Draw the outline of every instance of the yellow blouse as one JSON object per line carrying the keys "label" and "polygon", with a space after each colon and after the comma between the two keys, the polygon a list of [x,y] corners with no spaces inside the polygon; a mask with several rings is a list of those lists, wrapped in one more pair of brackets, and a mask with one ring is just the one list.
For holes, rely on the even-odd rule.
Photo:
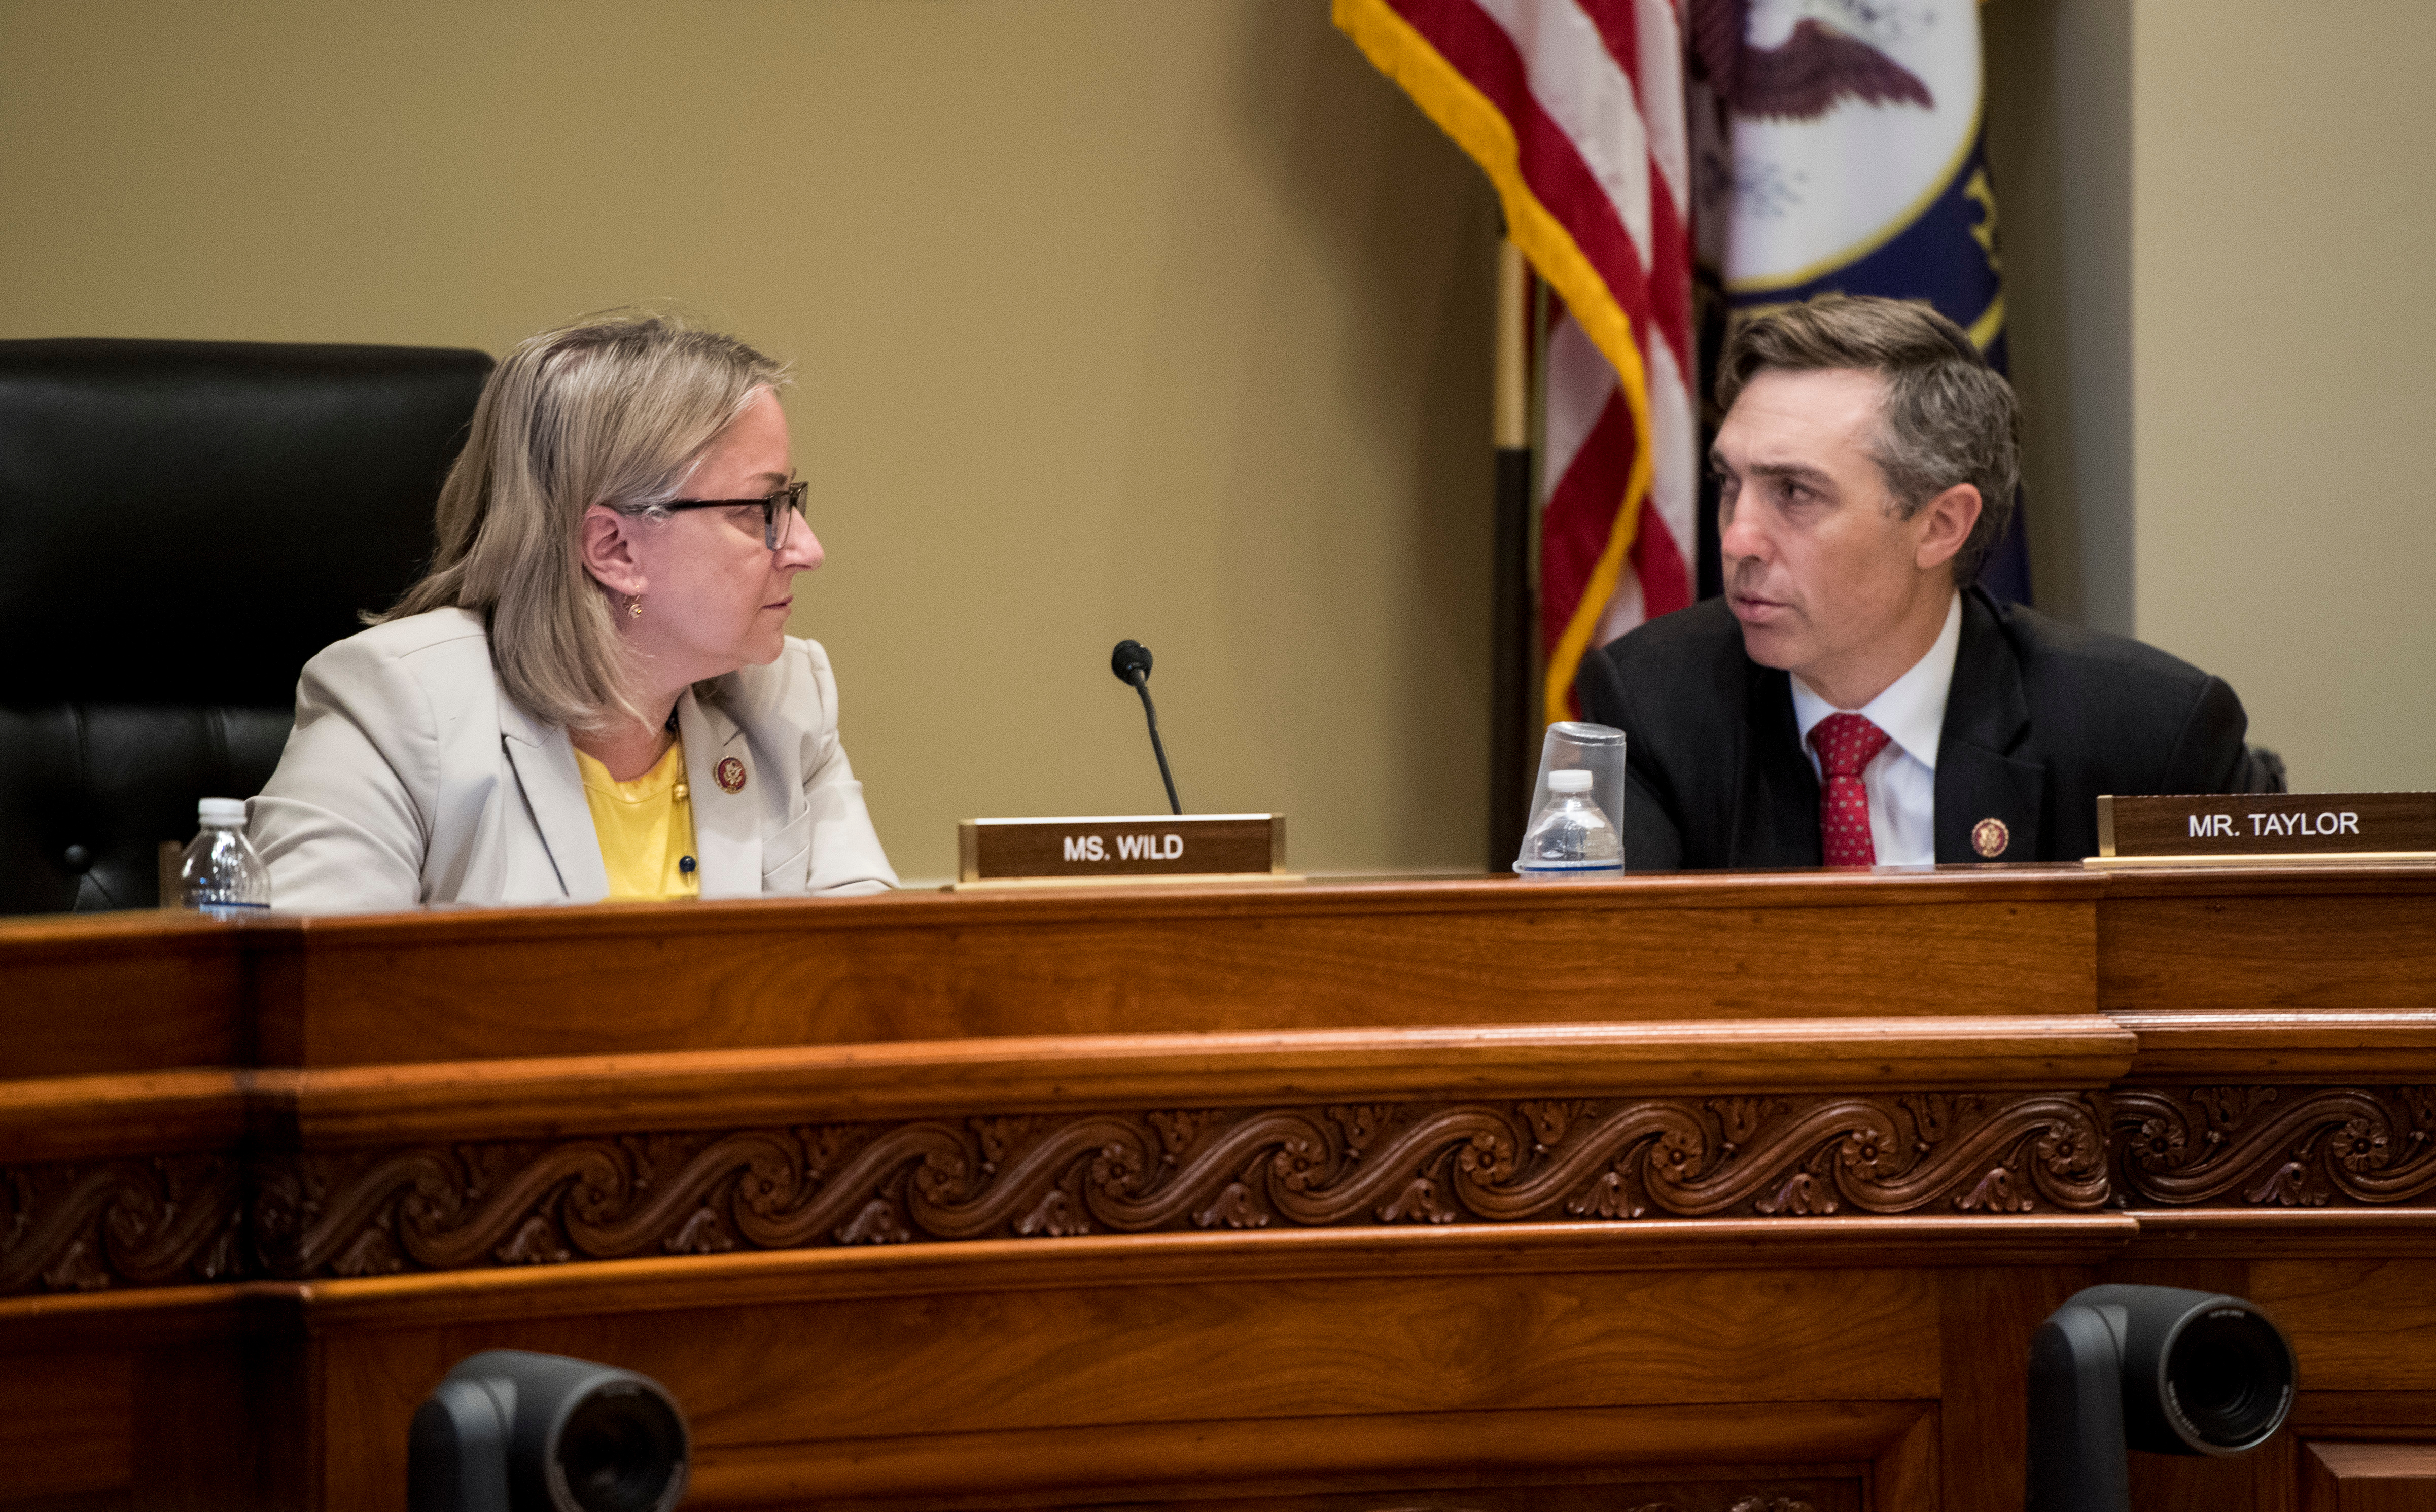
{"label": "yellow blouse", "polygon": [[576,756],[607,875],[611,899],[657,899],[699,896],[700,883],[682,741],[678,739],[650,772],[630,782],[616,782],[601,762],[578,750]]}

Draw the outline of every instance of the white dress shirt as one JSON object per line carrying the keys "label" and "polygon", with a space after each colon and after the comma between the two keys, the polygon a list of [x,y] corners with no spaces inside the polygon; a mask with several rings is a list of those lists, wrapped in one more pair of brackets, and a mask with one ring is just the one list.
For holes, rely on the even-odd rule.
{"label": "white dress shirt", "polygon": [[1821,772],[1819,758],[1809,739],[1812,729],[1835,712],[1855,712],[1890,737],[1888,744],[1862,770],[1875,859],[1878,865],[1933,865],[1935,861],[1935,773],[1943,718],[1959,643],[1961,611],[1958,592],[1951,600],[1939,638],[1918,662],[1870,702],[1857,710],[1840,711],[1811,689],[1797,674],[1791,678],[1791,694],[1803,749],[1816,773]]}

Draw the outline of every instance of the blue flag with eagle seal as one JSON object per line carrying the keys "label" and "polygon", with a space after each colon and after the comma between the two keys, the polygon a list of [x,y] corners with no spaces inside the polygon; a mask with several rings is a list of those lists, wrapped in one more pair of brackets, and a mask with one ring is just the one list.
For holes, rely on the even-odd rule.
{"label": "blue flag with eagle seal", "polygon": [[[1697,251],[1713,324],[1829,291],[1925,300],[1964,328],[1999,373],[2008,365],[1995,200],[1985,159],[1978,0],[1687,0],[1694,78],[1690,86]],[[2019,509],[1980,580],[1999,599],[2028,602],[2030,583]]]}

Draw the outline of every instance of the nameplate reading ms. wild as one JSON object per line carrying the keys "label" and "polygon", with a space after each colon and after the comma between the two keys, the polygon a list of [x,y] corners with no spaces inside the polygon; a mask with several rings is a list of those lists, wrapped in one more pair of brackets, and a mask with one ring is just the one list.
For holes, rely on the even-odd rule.
{"label": "nameplate reading ms. wild", "polygon": [[2436,793],[2301,794],[2101,796],[2097,800],[2100,856],[2091,861],[2170,860],[2219,862],[2293,857],[2419,858],[2436,854]]}
{"label": "nameplate reading ms. wild", "polygon": [[959,826],[959,886],[1132,878],[1161,881],[1283,879],[1284,817],[1277,814],[1211,814],[972,820]]}

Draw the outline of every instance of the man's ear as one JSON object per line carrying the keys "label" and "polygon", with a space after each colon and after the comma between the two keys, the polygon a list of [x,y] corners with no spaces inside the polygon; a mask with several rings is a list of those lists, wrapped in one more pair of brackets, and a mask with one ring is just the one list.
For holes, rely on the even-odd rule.
{"label": "man's ear", "polygon": [[608,591],[619,595],[640,595],[648,590],[648,582],[634,550],[635,519],[602,505],[590,506],[583,519],[579,552],[586,571]]}
{"label": "man's ear", "polygon": [[1982,496],[1975,485],[1960,483],[1938,495],[1923,505],[1914,522],[1920,533],[1916,537],[1916,567],[1924,572],[1950,562],[1966,543],[1983,510]]}

